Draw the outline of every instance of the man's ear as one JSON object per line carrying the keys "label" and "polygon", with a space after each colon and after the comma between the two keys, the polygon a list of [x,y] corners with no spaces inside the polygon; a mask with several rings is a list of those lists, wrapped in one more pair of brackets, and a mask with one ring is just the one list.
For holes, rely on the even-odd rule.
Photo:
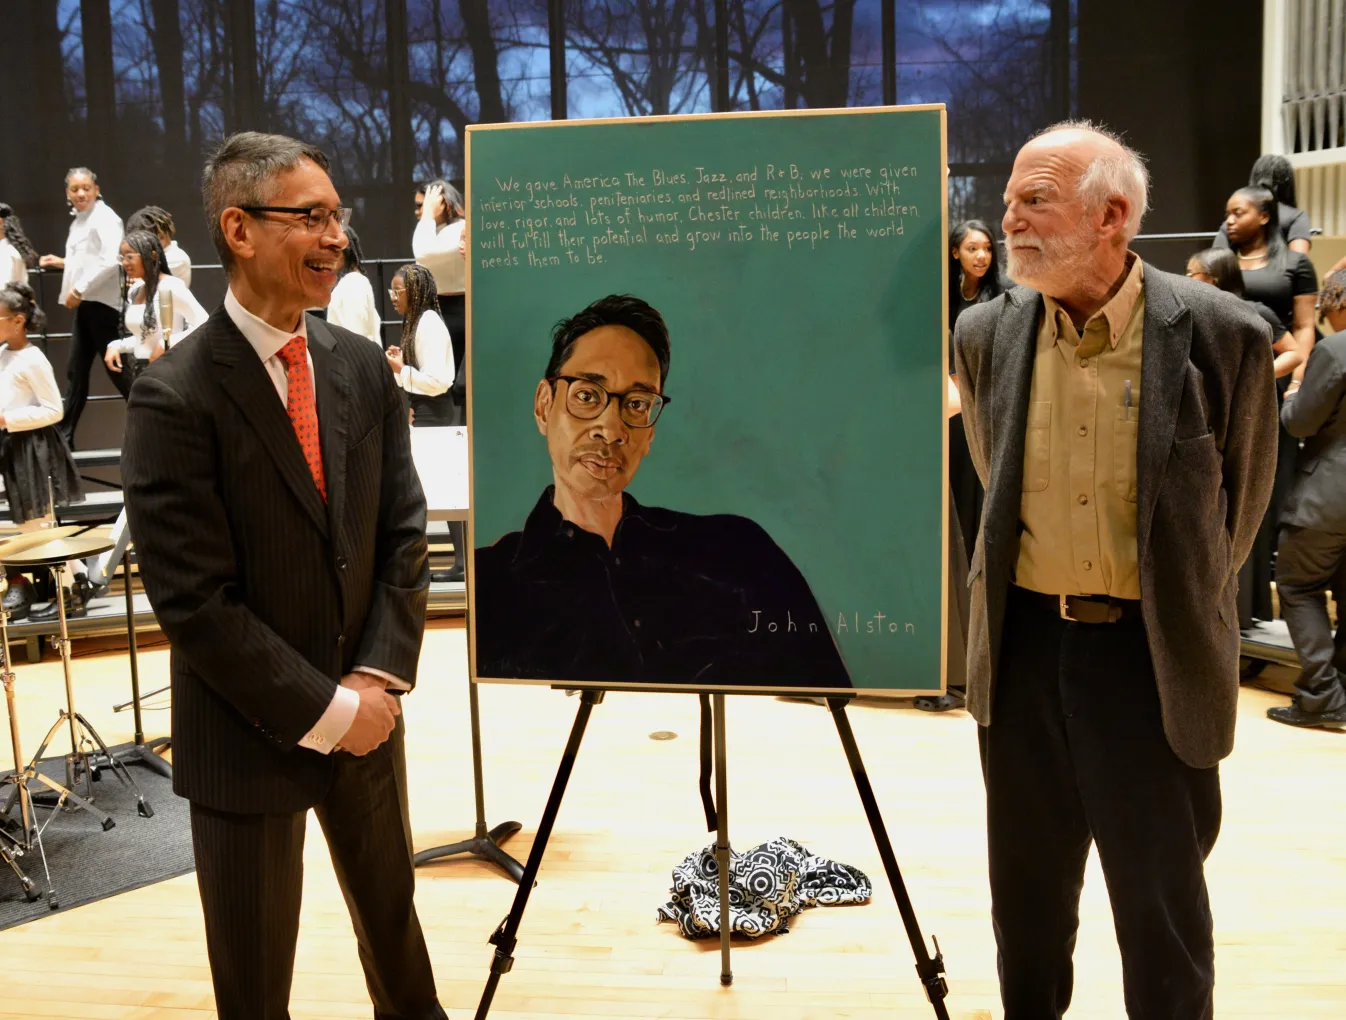
{"label": "man's ear", "polygon": [[554,384],[545,379],[539,382],[535,392],[534,405],[535,420],[540,434],[547,435],[550,414],[554,405]]}
{"label": "man's ear", "polygon": [[255,255],[255,246],[250,236],[251,220],[240,208],[231,207],[224,210],[220,215],[220,224],[225,240],[236,259],[252,259]]}
{"label": "man's ear", "polygon": [[1117,234],[1124,230],[1130,211],[1130,203],[1126,198],[1120,195],[1112,195],[1104,205],[1100,228],[1100,233],[1106,236]]}

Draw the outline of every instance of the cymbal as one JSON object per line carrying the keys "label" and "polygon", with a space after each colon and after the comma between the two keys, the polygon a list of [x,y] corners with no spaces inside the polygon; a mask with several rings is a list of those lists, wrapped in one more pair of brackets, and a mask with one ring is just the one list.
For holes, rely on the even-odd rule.
{"label": "cymbal", "polygon": [[88,534],[75,537],[59,538],[19,552],[3,555],[0,559],[6,566],[34,566],[56,564],[72,559],[79,559],[98,554],[113,548],[115,543],[106,536]]}
{"label": "cymbal", "polygon": [[72,537],[84,529],[79,525],[69,525],[61,527],[45,528],[19,535],[0,543],[0,563],[6,562],[6,555],[26,550],[53,540]]}

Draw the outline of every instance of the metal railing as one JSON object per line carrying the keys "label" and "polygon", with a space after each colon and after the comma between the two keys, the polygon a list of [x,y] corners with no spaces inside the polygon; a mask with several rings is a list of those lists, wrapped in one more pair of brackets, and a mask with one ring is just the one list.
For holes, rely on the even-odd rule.
{"label": "metal railing", "polygon": [[[401,318],[387,318],[391,304],[388,294],[391,278],[397,268],[414,261],[412,257],[367,259],[360,265],[367,274],[371,269],[377,274],[378,284],[375,288],[375,298],[381,315],[380,324],[384,328],[401,326]],[[1214,231],[1138,234],[1132,243],[1210,243],[1215,235]],[[29,274],[40,307],[46,308],[44,282],[60,276],[61,270],[30,269]],[[49,340],[70,340],[71,332],[50,332],[46,330],[29,334],[46,353]],[[194,279],[198,273],[222,273],[224,266],[218,262],[192,265]],[[90,395],[89,401],[122,399],[119,394],[106,395]],[[1323,232],[1316,228],[1312,232],[1317,235]],[[222,296],[223,286],[222,279],[220,289]]]}
{"label": "metal railing", "polygon": [[[377,274],[378,284],[375,289],[376,304],[379,309],[381,327],[386,330],[389,326],[400,327],[402,319],[387,317],[391,303],[388,295],[391,279],[397,268],[414,261],[413,257],[399,258],[367,259],[360,265],[367,274],[371,269]],[[52,280],[58,288],[62,270],[37,268],[27,271],[39,306],[45,310],[56,305],[56,294],[51,294],[52,302],[49,306],[46,300]],[[70,331],[49,331],[45,329],[28,333],[30,337],[45,353],[49,355],[49,342],[53,340],[67,341],[73,337]],[[223,275],[224,266],[220,263],[192,264],[194,284],[198,273],[220,273],[219,290],[222,298],[224,287]],[[122,400],[121,394],[90,394],[88,402]]]}

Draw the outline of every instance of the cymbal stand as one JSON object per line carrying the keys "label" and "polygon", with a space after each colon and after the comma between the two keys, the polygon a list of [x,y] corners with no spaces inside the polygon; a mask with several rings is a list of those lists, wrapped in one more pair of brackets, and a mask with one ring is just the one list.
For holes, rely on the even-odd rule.
{"label": "cymbal stand", "polygon": [[[31,777],[30,770],[22,767],[22,756],[13,685],[15,676],[11,668],[7,625],[9,612],[0,607],[0,648],[3,658],[0,680],[4,687],[14,765],[14,773],[0,780],[0,787],[9,784],[14,785],[13,798],[19,808],[20,835],[14,835],[8,807],[0,819],[0,861],[9,867],[19,881],[28,902],[36,901],[41,894],[19,864],[19,860],[36,848],[41,859],[48,889],[47,896],[50,908],[54,910],[58,905],[42,843],[42,830],[36,825],[31,795],[27,785]],[[7,583],[0,582],[0,588],[8,589]]]}
{"label": "cymbal stand", "polygon": [[[110,768],[121,783],[135,791],[138,814],[147,819],[155,814],[124,764],[110,752],[106,744],[85,717],[75,710],[71,669],[71,649],[65,605],[63,583],[67,565],[61,561],[50,565],[54,577],[59,617],[60,636],[53,642],[58,644],[62,660],[66,692],[67,706],[62,708],[34,758],[34,765],[62,725],[68,725],[72,750],[66,757],[66,790],[77,807],[90,811],[99,818],[105,832],[115,826],[115,820],[91,805],[94,798],[92,783],[100,778],[101,768]],[[75,796],[83,781],[83,803]]]}

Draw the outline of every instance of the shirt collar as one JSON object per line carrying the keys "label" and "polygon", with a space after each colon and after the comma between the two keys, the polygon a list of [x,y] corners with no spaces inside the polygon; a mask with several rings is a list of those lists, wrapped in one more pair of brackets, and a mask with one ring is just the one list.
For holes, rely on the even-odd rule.
{"label": "shirt collar", "polygon": [[263,362],[277,355],[281,348],[296,336],[307,338],[306,327],[306,316],[302,313],[297,328],[291,332],[281,331],[253,314],[241,304],[230,287],[227,291],[224,303],[224,309],[234,324]]}
{"label": "shirt collar", "polygon": [[[554,541],[561,537],[568,539],[575,537],[573,533],[584,529],[564,519],[554,504],[555,485],[548,485],[526,520],[516,558],[517,563],[542,557],[548,553]],[[623,524],[631,517],[640,517],[643,507],[628,493],[622,492],[623,505],[622,518],[614,538],[614,549]],[[591,537],[601,542],[597,535]]]}
{"label": "shirt collar", "polygon": [[[1132,252],[1127,252],[1128,273],[1117,293],[1087,321],[1079,337],[1101,319],[1107,325],[1109,347],[1115,349],[1131,320],[1143,287],[1143,261]],[[1059,340],[1062,322],[1070,322],[1068,314],[1056,300],[1048,296],[1044,296],[1046,311],[1046,340],[1052,346]],[[1073,332],[1073,323],[1070,330],[1069,337]]]}

